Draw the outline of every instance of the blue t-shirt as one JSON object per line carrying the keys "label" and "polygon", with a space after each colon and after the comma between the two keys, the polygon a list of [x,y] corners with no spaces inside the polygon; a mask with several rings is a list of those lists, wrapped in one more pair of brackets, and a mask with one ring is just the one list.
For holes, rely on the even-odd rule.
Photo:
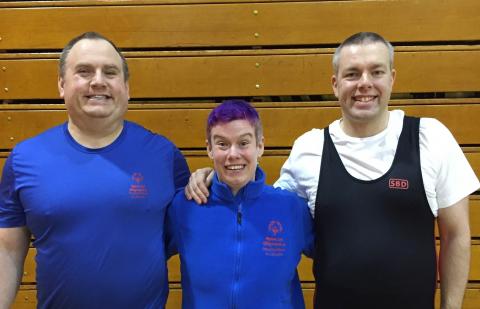
{"label": "blue t-shirt", "polygon": [[0,227],[13,227],[26,226],[32,232],[36,249],[38,308],[162,308],[166,301],[168,290],[164,238],[164,221],[167,207],[177,190],[187,184],[189,172],[185,159],[177,148],[167,139],[131,122],[125,121],[122,133],[112,144],[100,149],[88,149],[77,143],[70,135],[65,124],[53,128],[21,143],[14,149],[6,162],[0,187]]}

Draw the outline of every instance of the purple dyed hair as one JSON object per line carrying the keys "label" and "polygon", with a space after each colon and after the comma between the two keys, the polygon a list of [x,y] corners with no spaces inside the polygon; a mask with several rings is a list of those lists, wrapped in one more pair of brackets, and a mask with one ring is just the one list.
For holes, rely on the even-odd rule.
{"label": "purple dyed hair", "polygon": [[263,135],[263,131],[261,122],[258,114],[254,107],[252,106],[246,101],[238,99],[231,99],[229,100],[225,100],[219,105],[212,110],[208,117],[207,124],[207,137],[210,142],[211,135],[211,129],[218,124],[222,124],[230,122],[236,120],[247,120],[254,127],[255,131],[256,141],[259,142]]}

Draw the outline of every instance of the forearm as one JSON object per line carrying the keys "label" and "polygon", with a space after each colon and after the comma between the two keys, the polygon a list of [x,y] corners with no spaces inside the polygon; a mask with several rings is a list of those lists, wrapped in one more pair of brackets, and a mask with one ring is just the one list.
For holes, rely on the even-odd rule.
{"label": "forearm", "polygon": [[470,237],[463,235],[451,238],[441,239],[440,260],[440,266],[441,300],[441,309],[461,309],[465,290],[468,279],[470,260]]}
{"label": "forearm", "polygon": [[13,302],[20,283],[23,271],[23,261],[20,263],[20,259],[5,252],[5,250],[0,250],[0,270],[1,268],[0,277],[0,309],[9,309]]}
{"label": "forearm", "polygon": [[21,227],[19,228],[0,228],[0,309],[9,309],[14,301],[22,276],[24,263],[28,248],[29,242],[29,233],[25,227]]}

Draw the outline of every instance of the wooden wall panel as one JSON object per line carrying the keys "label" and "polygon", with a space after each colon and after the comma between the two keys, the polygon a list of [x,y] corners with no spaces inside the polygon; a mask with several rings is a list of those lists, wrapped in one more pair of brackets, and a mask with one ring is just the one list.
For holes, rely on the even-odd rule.
{"label": "wooden wall panel", "polygon": [[[467,288],[462,309],[478,309],[480,305],[480,289],[475,285]],[[313,309],[313,304],[314,288],[308,289],[303,289],[306,306],[306,309]],[[435,300],[435,308],[440,308],[440,291],[437,289]],[[345,295],[345,297],[349,297],[349,295]]]}
{"label": "wooden wall panel", "polygon": [[[36,304],[35,298],[36,296],[36,290],[21,289],[18,294],[13,309],[36,309]],[[467,287],[464,302],[462,309],[478,309],[480,302],[480,290],[476,285]],[[170,290],[169,298],[168,299],[166,309],[173,309],[181,307],[181,290],[175,288]],[[306,288],[303,288],[304,297],[305,299],[306,309],[313,309],[313,302],[314,288],[310,287]],[[440,308],[440,303],[439,292],[437,289],[435,304],[435,308]]]}
{"label": "wooden wall panel", "polygon": [[[471,249],[471,253],[472,257],[471,260],[470,269],[469,280],[476,281],[480,280],[480,264],[476,263],[476,261],[480,260],[480,244],[476,242],[476,243],[472,244]],[[312,271],[313,263],[311,259],[303,257],[298,267],[300,280],[303,282],[314,282],[314,277]]]}
{"label": "wooden wall panel", "polygon": [[21,286],[16,298],[12,307],[12,309],[35,309],[37,304],[36,297],[36,286]]}
{"label": "wooden wall panel", "polygon": [[[476,31],[480,3],[475,0],[463,0],[460,6],[455,0],[440,1],[430,0],[418,1],[318,1],[254,3],[238,3],[175,5],[124,5],[125,1],[111,1],[119,5],[79,7],[7,8],[0,9],[0,24],[1,34],[0,49],[61,49],[69,39],[83,32],[94,30],[105,33],[121,47],[159,48],[166,47],[232,46],[331,44],[337,44],[349,35],[360,30],[359,24],[363,30],[379,32],[394,42],[429,41],[447,41],[476,40],[480,39],[480,32]],[[407,19],[410,31],[404,31]],[[375,18],[367,18],[371,13],[375,11]]]}
{"label": "wooden wall panel", "polygon": [[[267,147],[291,147],[296,138],[313,128],[322,128],[340,117],[340,111],[338,107],[323,107],[319,104],[315,106],[296,107],[258,108],[263,124]],[[205,124],[210,108],[188,109],[174,108],[176,109],[149,108],[147,109],[131,109],[127,114],[127,118],[140,124],[171,139],[180,148],[205,148]],[[10,149],[18,142],[37,134],[55,125],[65,122],[67,118],[65,110],[16,110],[0,109],[0,149]],[[404,109],[407,115],[432,117],[440,120],[450,129],[460,144],[480,144],[480,135],[477,127],[480,114],[480,104],[471,104],[451,105],[434,105],[396,106],[391,109]]]}
{"label": "wooden wall panel", "polygon": [[[289,149],[283,150],[270,150],[266,149],[263,156],[260,160],[260,165],[266,174],[266,183],[271,185],[280,177],[280,169],[288,157]],[[211,159],[208,158],[205,151],[183,151],[190,169],[192,172],[200,168],[213,166]],[[472,166],[478,178],[480,178],[480,156],[480,152],[470,152],[468,147],[464,151],[469,162]],[[0,176],[2,172],[4,164],[9,152],[0,153]],[[479,201],[478,212],[478,229],[475,234],[480,238],[480,203]]]}
{"label": "wooden wall panel", "polygon": [[[300,280],[303,282],[314,282],[314,278],[312,270],[313,264],[312,259],[302,256],[298,269]],[[473,262],[480,259],[480,244],[477,242],[471,246],[472,257],[469,278],[469,280],[478,281],[480,280],[480,264]],[[35,268],[35,264],[34,257],[36,253],[36,249],[30,248],[25,264],[25,271],[32,272],[22,278],[22,284],[28,284],[35,283],[35,275],[33,271]],[[169,283],[180,283],[181,279],[180,270],[180,261],[178,255],[173,257],[168,261],[169,279]]]}
{"label": "wooden wall panel", "polygon": [[[302,96],[302,101],[309,101],[310,95],[331,95],[331,60],[333,49],[347,36],[361,30],[379,32],[396,45],[395,63],[397,78],[393,91],[399,97],[455,97],[459,99],[392,100],[392,108],[402,108],[410,115],[436,117],[452,130],[476,172],[480,176],[480,136],[477,123],[480,118],[479,80],[480,62],[479,1],[473,0],[337,1],[285,0],[85,0],[59,1],[0,1],[0,100],[4,100],[0,106],[0,169],[11,148],[20,141],[66,120],[66,113],[60,105],[18,104],[22,100],[41,100],[58,99],[57,80],[57,64],[58,52],[70,38],[82,32],[92,30],[99,31],[127,50],[126,54],[132,73],[130,86],[133,102],[128,118],[165,135],[182,148],[192,170],[211,163],[203,151],[205,119],[213,104],[166,104],[158,101],[166,98],[216,101],[220,98],[236,96],[251,97]],[[261,164],[267,172],[267,183],[275,180],[295,138],[314,127],[322,127],[339,117],[340,111],[335,102],[257,103],[265,128],[267,150]],[[472,195],[469,200],[472,231],[472,268],[464,308],[480,308],[480,195]],[[22,285],[13,308],[34,308],[36,291],[33,255],[36,249],[31,249],[28,255]],[[181,307],[181,295],[178,257],[169,261],[171,290],[167,308],[174,309]],[[310,261],[303,259],[300,268],[307,308],[312,309],[313,286]],[[137,101],[156,100],[144,105]]]}
{"label": "wooden wall panel", "polygon": [[[332,55],[322,50],[315,52],[299,50],[298,54],[289,54],[278,49],[273,55],[257,55],[253,52],[245,55],[231,55],[218,53],[206,56],[148,57],[146,52],[145,58],[128,58],[131,74],[130,86],[132,98],[167,98],[253,96],[307,95],[332,94],[331,81],[332,70],[331,65]],[[395,57],[397,73],[397,79],[393,89],[394,93],[478,91],[478,77],[476,73],[480,71],[480,50],[462,50],[432,51],[419,50],[398,52]],[[12,59],[0,56],[0,99],[58,99],[57,78],[57,59]]]}
{"label": "wooden wall panel", "polygon": [[[469,202],[470,216],[470,222],[471,236],[475,238],[480,238],[480,195],[472,195],[470,198]],[[480,265],[477,260],[475,263]],[[480,257],[480,253],[478,256]],[[479,273],[480,275],[480,271],[479,269]]]}

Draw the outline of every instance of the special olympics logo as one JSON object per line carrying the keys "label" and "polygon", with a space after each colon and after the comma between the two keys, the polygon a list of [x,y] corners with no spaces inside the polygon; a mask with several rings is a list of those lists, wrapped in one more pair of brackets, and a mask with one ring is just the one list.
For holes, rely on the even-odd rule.
{"label": "special olympics logo", "polygon": [[144,178],[142,174],[138,172],[136,172],[132,174],[132,180],[137,183],[141,183],[142,182]]}
{"label": "special olympics logo", "polygon": [[275,236],[278,234],[283,232],[283,228],[282,224],[279,221],[273,220],[269,223],[268,228],[268,230],[273,233],[274,237]]}

